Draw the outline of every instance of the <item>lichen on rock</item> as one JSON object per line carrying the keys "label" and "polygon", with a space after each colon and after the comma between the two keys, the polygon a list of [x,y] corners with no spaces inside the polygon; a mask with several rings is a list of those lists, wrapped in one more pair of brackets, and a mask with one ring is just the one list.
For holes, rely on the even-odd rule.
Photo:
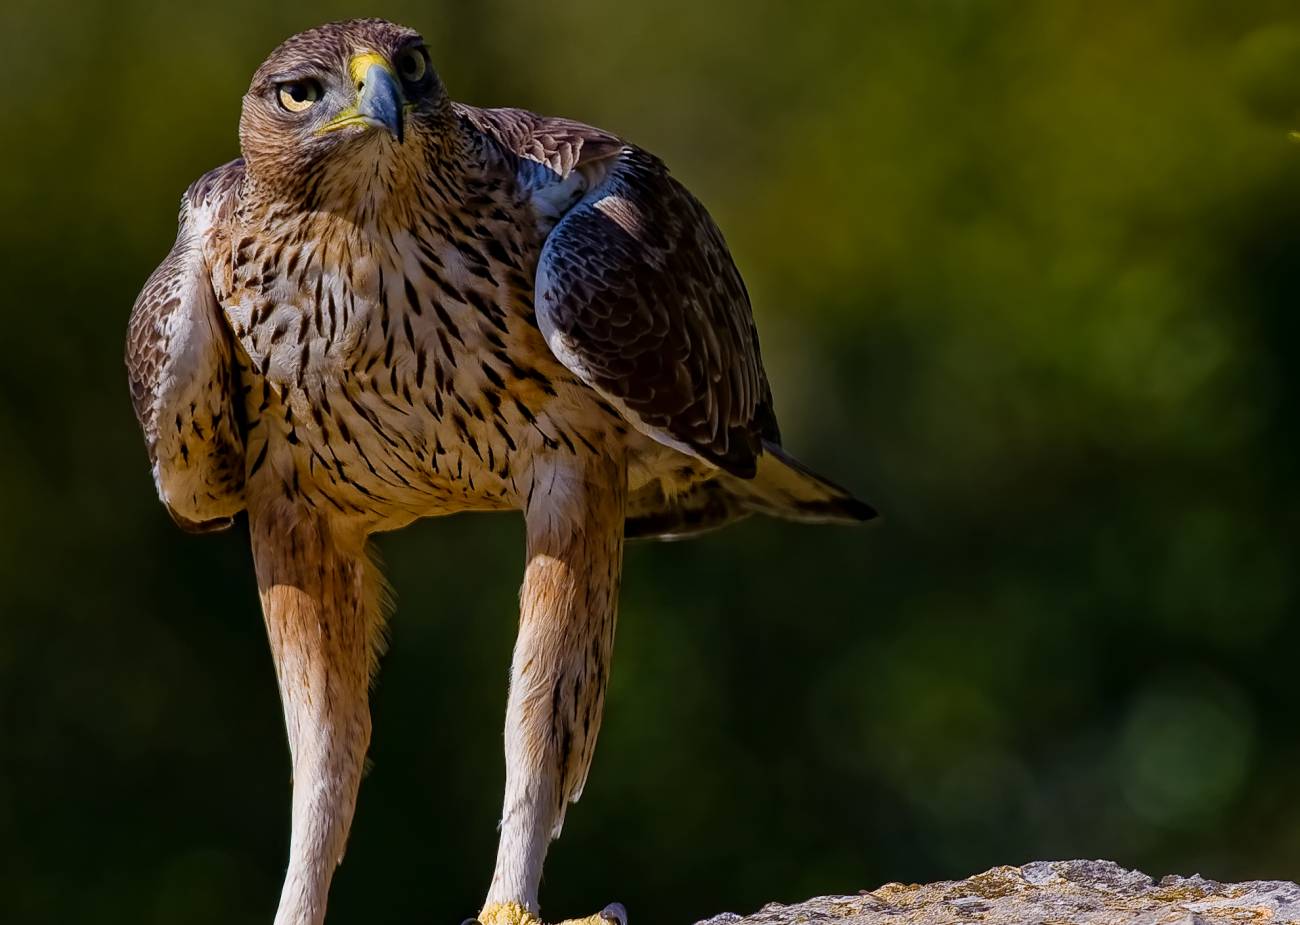
{"label": "lichen on rock", "polygon": [[1300,923],[1300,885],[1284,881],[1259,881],[1225,884],[1195,876],[1168,876],[1158,880],[1108,861],[1074,861],[1033,862],[1020,867],[998,867],[964,880],[910,885],[891,883],[860,895],[819,897],[793,905],[770,904],[751,916],[719,915],[697,925],[931,925],[1224,925]]}

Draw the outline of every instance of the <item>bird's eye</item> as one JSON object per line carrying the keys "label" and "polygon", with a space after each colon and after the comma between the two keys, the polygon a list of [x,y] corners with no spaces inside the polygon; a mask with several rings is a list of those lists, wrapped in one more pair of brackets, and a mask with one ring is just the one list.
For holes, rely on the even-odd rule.
{"label": "bird's eye", "polygon": [[395,62],[397,70],[401,78],[408,83],[417,83],[424,78],[428,70],[428,62],[426,53],[422,47],[412,47],[399,54]]}
{"label": "bird's eye", "polygon": [[277,87],[277,95],[280,105],[286,110],[293,113],[301,113],[308,109],[323,96],[323,90],[319,82],[310,79],[285,82]]}

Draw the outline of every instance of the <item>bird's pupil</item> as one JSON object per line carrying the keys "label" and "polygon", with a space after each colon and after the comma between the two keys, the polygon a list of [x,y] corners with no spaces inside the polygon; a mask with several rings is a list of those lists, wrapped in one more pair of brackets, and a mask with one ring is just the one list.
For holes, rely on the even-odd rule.
{"label": "bird's pupil", "polygon": [[305,85],[296,83],[289,86],[288,91],[291,98],[296,102],[302,102],[306,101],[308,95],[307,90]]}

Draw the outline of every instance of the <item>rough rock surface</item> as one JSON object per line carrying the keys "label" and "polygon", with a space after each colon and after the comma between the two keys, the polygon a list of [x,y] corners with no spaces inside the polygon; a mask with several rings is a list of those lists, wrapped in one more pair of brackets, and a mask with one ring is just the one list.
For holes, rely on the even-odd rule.
{"label": "rough rock surface", "polygon": [[773,904],[747,917],[727,913],[696,925],[954,925],[974,922],[995,925],[1204,925],[1300,923],[1300,885],[1283,881],[1260,881],[1224,884],[1199,877],[1168,876],[1158,881],[1138,871],[1126,870],[1111,861],[1032,862],[1021,867],[999,867],[964,880],[919,885],[887,884],[874,891],[852,896],[823,897],[788,906]]}

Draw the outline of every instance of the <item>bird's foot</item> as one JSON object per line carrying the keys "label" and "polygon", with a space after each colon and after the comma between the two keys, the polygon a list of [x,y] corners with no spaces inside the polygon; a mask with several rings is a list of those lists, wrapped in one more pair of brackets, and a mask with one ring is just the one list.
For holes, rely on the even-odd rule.
{"label": "bird's foot", "polygon": [[557,925],[628,925],[628,916],[625,908],[621,903],[615,902],[607,905],[597,914],[583,918],[566,920]]}
{"label": "bird's foot", "polygon": [[[538,917],[517,903],[494,903],[485,907],[476,919],[467,920],[461,925],[544,925]],[[599,913],[584,918],[564,920],[556,925],[628,925],[627,911],[622,904],[616,902],[608,905]]]}

